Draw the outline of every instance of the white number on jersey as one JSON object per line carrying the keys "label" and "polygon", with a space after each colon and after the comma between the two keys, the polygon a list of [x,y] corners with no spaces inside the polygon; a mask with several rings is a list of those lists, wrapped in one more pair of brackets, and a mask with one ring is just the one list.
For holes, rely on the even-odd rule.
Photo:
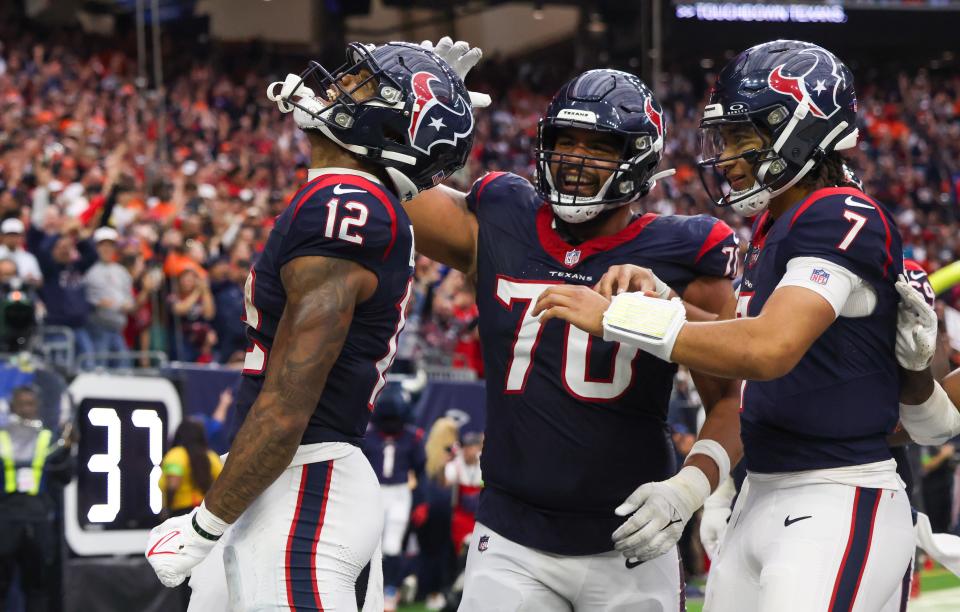
{"label": "white number on jersey", "polygon": [[[571,395],[586,400],[608,400],[620,397],[633,383],[633,361],[639,349],[619,345],[616,349],[611,377],[607,380],[592,380],[589,376],[589,363],[590,347],[593,340],[589,334],[569,324],[565,324],[565,342],[561,375],[565,387]],[[504,393],[522,393],[533,365],[533,359],[543,328],[541,322],[531,314],[533,305],[541,293],[555,283],[533,282],[497,277],[496,297],[506,309],[512,309],[513,302],[525,302],[522,317],[514,341],[505,383]]]}
{"label": "white number on jersey", "polygon": [[[363,245],[363,237],[355,232],[351,233],[351,227],[361,228],[366,224],[369,213],[367,206],[357,202],[348,202],[342,207],[346,210],[355,213],[355,216],[344,216],[341,221],[336,238],[351,243],[359,245]],[[339,202],[339,198],[332,198],[326,205],[328,209],[326,222],[323,235],[328,238],[334,238]]]}

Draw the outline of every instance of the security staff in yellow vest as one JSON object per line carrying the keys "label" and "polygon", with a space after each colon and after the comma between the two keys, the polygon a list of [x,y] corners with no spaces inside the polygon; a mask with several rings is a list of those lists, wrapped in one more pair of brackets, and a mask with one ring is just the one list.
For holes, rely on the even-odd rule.
{"label": "security staff in yellow vest", "polygon": [[50,595],[56,580],[60,544],[59,540],[57,496],[50,492],[50,484],[65,484],[73,475],[68,443],[58,444],[51,431],[39,419],[40,410],[37,391],[27,385],[14,390],[10,402],[10,419],[0,430],[0,458],[2,462],[2,487],[0,491],[0,547],[0,609],[6,601],[15,568],[19,567],[21,584],[28,612],[45,612],[53,608]]}

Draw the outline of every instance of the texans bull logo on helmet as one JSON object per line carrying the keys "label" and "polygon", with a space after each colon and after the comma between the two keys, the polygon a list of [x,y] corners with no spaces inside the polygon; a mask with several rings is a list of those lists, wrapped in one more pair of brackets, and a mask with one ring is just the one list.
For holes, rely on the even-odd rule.
{"label": "texans bull logo on helmet", "polygon": [[[433,146],[439,143],[454,145],[461,139],[468,137],[473,131],[473,116],[463,97],[454,92],[435,92],[433,86],[442,82],[436,76],[428,72],[416,72],[412,78],[412,85],[416,100],[409,128],[409,135],[411,146],[424,153],[429,154]],[[451,107],[440,100],[449,100],[452,96],[456,96]]]}
{"label": "texans bull logo on helmet", "polygon": [[[837,100],[837,94],[844,86],[843,77],[834,58],[817,50],[809,49],[799,53],[804,60],[791,66],[792,75],[785,74],[786,65],[782,64],[774,68],[770,73],[768,81],[771,90],[790,97],[799,103],[807,101],[811,112],[814,116],[825,119],[831,117],[839,111],[841,107]],[[813,78],[808,82],[807,77],[819,68],[819,74],[823,75],[823,66],[818,66],[822,63],[831,66],[830,75],[825,78]]]}
{"label": "texans bull logo on helmet", "polygon": [[657,131],[658,137],[659,138],[663,136],[663,126],[662,113],[654,107],[651,96],[645,99],[644,110],[651,123],[652,123]]}

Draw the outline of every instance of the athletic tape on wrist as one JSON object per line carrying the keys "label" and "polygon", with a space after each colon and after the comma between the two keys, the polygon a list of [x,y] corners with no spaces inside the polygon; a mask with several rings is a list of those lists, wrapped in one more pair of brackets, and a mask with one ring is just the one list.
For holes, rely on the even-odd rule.
{"label": "athletic tape on wrist", "polygon": [[701,454],[709,457],[717,464],[719,471],[718,489],[729,476],[731,466],[731,462],[728,454],[721,444],[715,440],[709,439],[700,439],[695,442],[687,456],[688,458],[696,454]]}
{"label": "athletic tape on wrist", "polygon": [[900,418],[904,427],[915,442],[925,445],[940,445],[957,435],[960,431],[960,413],[951,401],[947,394],[938,382],[934,382],[934,391],[926,401],[918,405],[900,404]]}
{"label": "athletic tape on wrist", "polygon": [[608,341],[615,341],[639,348],[665,361],[670,362],[674,345],[681,329],[686,321],[686,313],[681,301],[677,298],[670,300],[663,300],[642,295],[638,293],[624,293],[614,297],[603,316],[603,338]]}

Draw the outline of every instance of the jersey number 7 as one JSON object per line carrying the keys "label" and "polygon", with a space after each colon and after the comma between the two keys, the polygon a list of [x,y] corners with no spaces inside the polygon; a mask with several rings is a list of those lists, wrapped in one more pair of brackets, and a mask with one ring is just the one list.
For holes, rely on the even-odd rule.
{"label": "jersey number 7", "polygon": [[[633,381],[634,369],[631,363],[638,353],[638,349],[617,344],[611,374],[608,380],[595,380],[590,377],[590,347],[595,339],[585,332],[564,322],[565,327],[562,363],[560,375],[565,388],[572,395],[579,399],[591,401],[608,401],[618,398],[629,389]],[[514,302],[525,303],[513,343],[511,356],[506,376],[504,392],[508,394],[518,394],[523,392],[533,366],[534,355],[544,328],[539,319],[531,315],[533,305],[540,294],[554,283],[523,281],[497,276],[496,297],[504,308],[512,310]]]}

